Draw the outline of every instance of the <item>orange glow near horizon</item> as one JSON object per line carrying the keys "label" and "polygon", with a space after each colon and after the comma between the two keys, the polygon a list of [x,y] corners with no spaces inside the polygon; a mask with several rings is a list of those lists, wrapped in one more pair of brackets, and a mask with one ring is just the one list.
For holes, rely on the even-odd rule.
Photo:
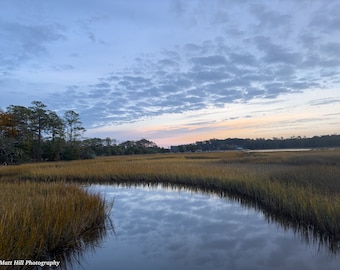
{"label": "orange glow near horizon", "polygon": [[[317,117],[317,113],[313,114],[307,113],[298,115],[298,117],[294,114],[286,114],[282,113],[280,114],[254,117],[231,120],[227,120],[216,123],[203,126],[191,126],[185,125],[174,127],[155,127],[147,130],[157,133],[160,129],[164,133],[177,129],[187,129],[189,132],[173,136],[156,139],[153,140],[160,146],[168,146],[173,145],[188,144],[211,139],[242,138],[250,138],[254,139],[259,138],[263,138],[268,139],[278,137],[288,138],[294,136],[317,136],[331,134],[335,134],[333,122],[328,124],[320,120],[319,125],[317,125],[317,121],[314,120],[313,116]],[[312,124],[315,128],[311,129]],[[199,130],[203,128],[203,132]]]}
{"label": "orange glow near horizon", "polygon": [[[94,128],[88,132],[89,135],[98,134],[103,138],[108,137],[118,139],[118,142],[129,140],[137,140],[143,138],[153,141],[158,145],[164,147],[175,145],[188,144],[211,139],[242,138],[252,138],[250,139],[262,138],[269,139],[275,137],[279,137],[288,138],[294,136],[305,136],[310,137],[315,136],[336,134],[340,133],[338,128],[340,123],[338,119],[340,115],[338,103],[332,106],[326,105],[314,106],[303,104],[299,104],[299,98],[287,101],[282,100],[279,107],[273,103],[263,103],[235,104],[229,105],[225,108],[214,108],[182,114],[167,114],[137,122],[118,126],[104,126],[100,128]],[[225,118],[227,114],[229,118]]]}

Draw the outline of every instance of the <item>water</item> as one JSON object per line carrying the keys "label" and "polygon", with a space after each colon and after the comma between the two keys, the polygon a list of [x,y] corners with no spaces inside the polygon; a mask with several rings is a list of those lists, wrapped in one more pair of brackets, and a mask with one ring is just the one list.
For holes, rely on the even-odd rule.
{"label": "water", "polygon": [[294,148],[282,148],[278,149],[264,149],[250,150],[246,150],[246,152],[257,153],[255,152],[262,153],[260,152],[264,153],[269,152],[267,153],[274,152],[299,152],[310,151],[313,149],[309,148],[300,148],[302,149]]}
{"label": "water", "polygon": [[98,185],[89,187],[95,192],[99,192],[107,198],[114,198],[114,206],[112,210],[112,220],[115,228],[115,232],[106,237],[99,247],[83,253],[79,261],[81,265],[75,264],[73,269],[149,269],[175,270],[206,269],[282,269],[298,269],[302,270],[325,269],[340,269],[340,256],[330,254],[326,247],[311,243],[307,243],[300,233],[295,233],[290,229],[285,229],[277,223],[269,222],[261,212],[252,208],[248,208],[235,201],[214,195],[169,189],[164,188],[102,186]]}

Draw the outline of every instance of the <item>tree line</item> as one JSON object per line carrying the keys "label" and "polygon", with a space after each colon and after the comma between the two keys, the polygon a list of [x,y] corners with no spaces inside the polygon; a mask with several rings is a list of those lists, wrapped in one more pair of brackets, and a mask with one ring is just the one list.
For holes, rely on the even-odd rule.
{"label": "tree line", "polygon": [[129,141],[119,144],[114,140],[110,138],[103,139],[99,138],[83,138],[83,135],[86,130],[82,125],[79,114],[72,110],[67,110],[61,117],[54,111],[48,109],[46,105],[39,101],[33,101],[29,107],[14,105],[8,106],[6,111],[0,110],[0,162],[3,164],[17,164],[27,162],[50,161],[81,159],[92,158],[96,156],[101,156],[166,152],[167,150],[159,147],[154,143],[145,139],[137,141]]}
{"label": "tree line", "polygon": [[241,150],[248,150],[272,149],[309,148],[332,147],[340,147],[340,135],[324,135],[322,136],[315,136],[308,138],[307,137],[295,136],[288,138],[278,138],[266,139],[262,138],[250,139],[233,138],[223,139],[212,139],[204,141],[199,141],[195,143],[183,145],[173,146],[171,148],[171,152],[186,152],[209,151]]}

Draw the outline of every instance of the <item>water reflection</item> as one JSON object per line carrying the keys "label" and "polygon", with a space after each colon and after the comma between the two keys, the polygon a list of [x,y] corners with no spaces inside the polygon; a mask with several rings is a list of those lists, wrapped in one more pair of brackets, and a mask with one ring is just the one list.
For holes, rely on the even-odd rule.
{"label": "water reflection", "polygon": [[272,211],[266,207],[253,200],[250,200],[246,198],[242,198],[229,195],[225,195],[229,198],[237,201],[243,206],[247,207],[251,207],[261,212],[265,219],[269,223],[276,223],[280,225],[283,229],[287,231],[291,231],[304,242],[309,245],[312,245],[318,248],[319,251],[323,250],[331,255],[335,255],[339,253],[340,249],[340,245],[339,236],[335,237],[319,231],[314,228],[313,226],[302,223],[299,223],[286,217],[282,216],[278,213]]}
{"label": "water reflection", "polygon": [[96,249],[101,247],[103,240],[114,235],[114,228],[110,214],[113,206],[113,201],[109,200],[107,203],[108,211],[108,216],[106,217],[104,222],[100,221],[97,226],[88,231],[79,238],[75,244],[66,249],[61,250],[56,253],[52,254],[46,254],[45,256],[31,261],[37,266],[14,266],[10,269],[32,269],[36,270],[48,267],[48,266],[41,267],[40,265],[34,262],[47,262],[56,261],[61,263],[57,266],[52,266],[48,269],[59,269],[66,270],[81,266],[84,255],[93,254],[96,250]]}
{"label": "water reflection", "polygon": [[[96,227],[84,234],[80,240],[79,238],[77,244],[66,250],[63,250],[57,254],[52,255],[45,258],[48,261],[55,260],[60,262],[59,268],[65,270],[72,269],[77,266],[78,267],[82,265],[82,261],[85,254],[94,254],[97,248],[100,248],[104,240],[108,237],[114,235],[114,227],[112,222],[111,217],[108,217],[105,222],[100,224]],[[36,269],[41,269],[41,267],[37,267]]]}
{"label": "water reflection", "polygon": [[222,198],[214,194],[206,194],[178,187],[150,186],[127,187],[122,186],[91,186],[91,190],[102,193],[106,198],[114,198],[115,202],[112,214],[116,234],[105,239],[102,247],[83,256],[81,260],[82,268],[75,265],[73,269],[213,269],[339,269],[339,257],[330,255],[328,246],[321,245],[319,240],[317,245],[312,241],[306,243],[306,239],[315,239],[302,237],[300,231],[289,222],[282,223],[283,228],[272,215],[262,213],[259,208],[249,208],[245,199],[240,203],[234,199]]}
{"label": "water reflection", "polygon": [[260,212],[268,223],[277,223],[281,225],[284,230],[291,230],[304,241],[308,244],[312,244],[314,246],[318,246],[319,250],[323,249],[333,255],[335,255],[340,252],[340,245],[339,236],[331,236],[314,229],[314,227],[303,223],[302,224],[283,216],[260,203],[252,199],[251,199],[230,193],[223,192],[219,190],[214,191],[210,188],[204,189],[200,187],[174,184],[170,183],[128,183],[125,182],[116,184],[117,187],[133,187],[135,188],[142,187],[150,189],[163,189],[177,191],[182,191],[194,193],[201,193],[220,197],[225,199],[234,201],[246,208],[252,208],[257,211]]}

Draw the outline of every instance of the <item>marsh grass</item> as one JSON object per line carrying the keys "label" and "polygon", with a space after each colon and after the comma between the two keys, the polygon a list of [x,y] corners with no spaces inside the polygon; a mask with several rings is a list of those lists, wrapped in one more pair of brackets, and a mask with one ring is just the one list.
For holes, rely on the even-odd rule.
{"label": "marsh grass", "polygon": [[24,259],[39,260],[47,260],[54,258],[67,262],[68,255],[75,251],[80,252],[89,245],[97,242],[105,233],[108,212],[111,207],[97,194],[91,194],[82,189],[78,186],[73,184],[57,183],[48,183],[25,181],[4,181],[1,183],[0,196],[0,258],[4,260]]}
{"label": "marsh grass", "polygon": [[155,183],[173,184],[197,188],[240,197],[254,202],[266,211],[282,217],[299,225],[310,229],[314,232],[322,234],[334,240],[340,241],[340,151],[315,150],[317,151],[293,152],[252,153],[239,151],[204,153],[167,154],[126,156],[99,158],[92,160],[21,165],[14,167],[0,168],[0,179],[16,179],[40,181],[78,181],[82,183]]}

